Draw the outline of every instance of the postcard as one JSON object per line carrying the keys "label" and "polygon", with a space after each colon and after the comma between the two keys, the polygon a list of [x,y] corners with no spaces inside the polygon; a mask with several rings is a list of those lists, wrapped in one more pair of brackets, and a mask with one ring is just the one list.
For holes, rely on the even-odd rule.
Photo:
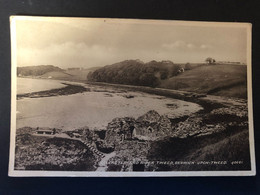
{"label": "postcard", "polygon": [[150,177],[195,176],[247,176],[256,174],[253,128],[251,60],[251,24],[247,23],[155,20],[92,18],[17,16],[10,16],[11,30],[12,78],[9,176],[20,177],[70,176],[85,177]]}

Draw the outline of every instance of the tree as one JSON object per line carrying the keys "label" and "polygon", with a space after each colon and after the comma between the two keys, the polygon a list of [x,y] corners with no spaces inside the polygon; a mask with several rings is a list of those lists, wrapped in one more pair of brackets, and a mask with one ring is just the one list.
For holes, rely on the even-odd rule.
{"label": "tree", "polygon": [[205,62],[209,64],[214,64],[216,62],[215,59],[214,59],[210,57],[209,57],[207,58],[206,58]]}
{"label": "tree", "polygon": [[139,83],[136,85],[147,86],[154,87],[158,84],[158,80],[157,77],[153,76],[155,75],[151,73],[144,73],[140,75],[139,79]]}
{"label": "tree", "polygon": [[168,71],[161,71],[160,79],[163,80],[167,79],[168,77]]}
{"label": "tree", "polygon": [[184,70],[185,69],[186,70],[191,70],[191,64],[190,63],[186,63],[185,66]]}

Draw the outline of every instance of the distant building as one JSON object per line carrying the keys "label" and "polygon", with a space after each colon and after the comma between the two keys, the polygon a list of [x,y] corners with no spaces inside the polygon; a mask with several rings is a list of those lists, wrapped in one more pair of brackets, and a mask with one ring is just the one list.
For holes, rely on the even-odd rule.
{"label": "distant building", "polygon": [[178,73],[182,73],[186,71],[185,70],[184,68],[180,68],[178,71]]}

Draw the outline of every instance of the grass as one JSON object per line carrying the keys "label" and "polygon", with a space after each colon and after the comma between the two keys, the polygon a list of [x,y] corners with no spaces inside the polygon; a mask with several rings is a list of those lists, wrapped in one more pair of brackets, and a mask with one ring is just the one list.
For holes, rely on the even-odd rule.
{"label": "grass", "polygon": [[[208,145],[202,148],[197,150],[185,158],[185,160],[192,161],[197,161],[195,162],[204,161],[209,159],[212,161],[224,161],[228,160],[228,165],[221,165],[223,166],[215,165],[206,166],[204,165],[198,165],[195,170],[249,170],[250,168],[249,144],[248,136],[248,131],[243,131],[236,134],[226,138],[216,143]],[[185,166],[187,167],[182,167],[182,169],[190,170],[194,170],[194,167]],[[239,161],[243,163],[234,165],[231,164],[232,161]]]}
{"label": "grass", "polygon": [[[225,131],[209,135],[201,136],[197,137],[179,138],[168,138],[164,140],[154,142],[151,144],[151,148],[149,152],[148,159],[151,160],[172,161],[193,161],[197,162],[202,161],[228,161],[228,165],[176,165],[170,168],[171,170],[186,171],[197,171],[201,170],[205,171],[210,170],[250,170],[249,142],[248,130],[240,127],[228,127]],[[243,163],[235,166],[231,165],[231,161],[243,161]]]}
{"label": "grass", "polygon": [[[227,96],[245,98],[246,96],[247,80],[246,73],[246,66],[242,65],[228,65],[218,64],[216,65],[205,65],[196,67],[182,73],[175,77],[166,80],[162,80],[160,86],[162,88],[167,88],[172,89],[189,91],[193,92]],[[226,94],[227,90],[229,92]]]}

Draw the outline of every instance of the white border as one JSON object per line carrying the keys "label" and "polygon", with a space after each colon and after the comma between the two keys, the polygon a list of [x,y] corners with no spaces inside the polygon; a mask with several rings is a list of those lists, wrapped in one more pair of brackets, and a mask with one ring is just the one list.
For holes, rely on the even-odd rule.
{"label": "white border", "polygon": [[121,19],[99,18],[69,18],[74,20],[103,21],[114,23],[127,23],[150,24],[173,25],[196,26],[208,26],[215,27],[219,26],[234,27],[243,27],[247,29],[247,73],[248,95],[248,106],[249,128],[250,155],[251,165],[251,171],[183,171],[161,172],[96,172],[74,171],[24,171],[14,170],[15,143],[16,127],[16,69],[17,65],[16,42],[16,20],[47,21],[55,21],[64,20],[66,17],[54,17],[20,16],[10,16],[11,36],[11,74],[12,78],[11,83],[11,123],[9,165],[9,170],[8,175],[15,177],[47,177],[51,176],[60,177],[68,176],[75,177],[166,177],[179,176],[183,177],[190,176],[252,176],[256,175],[255,155],[254,144],[253,119],[252,89],[251,50],[252,41],[251,39],[252,25],[248,23],[214,22],[200,22],[178,21],[156,20]]}

